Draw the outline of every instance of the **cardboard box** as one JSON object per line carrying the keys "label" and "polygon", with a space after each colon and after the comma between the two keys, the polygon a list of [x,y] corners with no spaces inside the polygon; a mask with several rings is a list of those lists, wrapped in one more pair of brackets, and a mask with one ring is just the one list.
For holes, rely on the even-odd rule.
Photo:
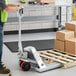
{"label": "cardboard box", "polygon": [[65,29],[68,30],[75,31],[76,33],[76,21],[72,21],[72,22],[65,23]]}
{"label": "cardboard box", "polygon": [[74,34],[76,39],[76,32]]}
{"label": "cardboard box", "polygon": [[65,45],[65,52],[66,52],[70,54],[76,55],[76,38],[74,38],[66,40]]}
{"label": "cardboard box", "polygon": [[55,43],[54,49],[64,52],[65,51],[64,47],[65,49],[65,42],[63,41],[57,40],[56,38]]}
{"label": "cardboard box", "polygon": [[63,41],[65,41],[66,40],[74,37],[74,31],[64,30],[56,32],[56,39]]}

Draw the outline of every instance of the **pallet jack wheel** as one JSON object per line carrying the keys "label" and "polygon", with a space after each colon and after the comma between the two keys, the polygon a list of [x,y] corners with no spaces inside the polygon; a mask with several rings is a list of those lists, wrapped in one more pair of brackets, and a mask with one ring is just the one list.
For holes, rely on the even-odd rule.
{"label": "pallet jack wheel", "polygon": [[21,65],[21,69],[24,71],[29,71],[31,68],[30,62],[23,62]]}
{"label": "pallet jack wheel", "polygon": [[25,61],[20,60],[19,65],[21,68],[21,64]]}

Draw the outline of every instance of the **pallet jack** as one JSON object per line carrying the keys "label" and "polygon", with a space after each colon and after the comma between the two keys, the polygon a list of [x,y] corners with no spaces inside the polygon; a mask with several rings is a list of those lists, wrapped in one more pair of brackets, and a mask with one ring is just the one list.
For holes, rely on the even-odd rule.
{"label": "pallet jack", "polygon": [[19,64],[22,70],[24,71],[28,71],[32,68],[36,70],[34,71],[40,72],[44,72],[50,70],[56,69],[57,68],[62,67],[62,64],[57,62],[53,62],[48,64],[44,63],[43,59],[41,58],[35,47],[29,46],[28,46],[24,48],[22,48],[21,35],[21,21],[23,13],[23,9],[20,9],[18,14],[19,18],[19,38],[18,45],[18,49],[19,53],[18,51]]}

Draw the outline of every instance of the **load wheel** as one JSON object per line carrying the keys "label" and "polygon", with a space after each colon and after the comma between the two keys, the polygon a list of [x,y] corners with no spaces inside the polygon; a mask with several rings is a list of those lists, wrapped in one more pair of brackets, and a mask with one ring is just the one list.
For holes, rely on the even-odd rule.
{"label": "load wheel", "polygon": [[21,67],[22,70],[25,71],[29,71],[31,68],[30,62],[22,62]]}

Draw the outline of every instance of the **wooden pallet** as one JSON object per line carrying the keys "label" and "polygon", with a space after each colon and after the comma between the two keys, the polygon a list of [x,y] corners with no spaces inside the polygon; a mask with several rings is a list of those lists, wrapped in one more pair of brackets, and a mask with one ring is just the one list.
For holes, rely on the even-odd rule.
{"label": "wooden pallet", "polygon": [[40,54],[41,57],[48,61],[48,63],[51,62],[55,62],[53,61],[61,63],[63,66],[63,68],[66,68],[71,67],[76,65],[76,56],[75,56],[65,53],[55,50],[49,50],[45,51],[41,51]]}

